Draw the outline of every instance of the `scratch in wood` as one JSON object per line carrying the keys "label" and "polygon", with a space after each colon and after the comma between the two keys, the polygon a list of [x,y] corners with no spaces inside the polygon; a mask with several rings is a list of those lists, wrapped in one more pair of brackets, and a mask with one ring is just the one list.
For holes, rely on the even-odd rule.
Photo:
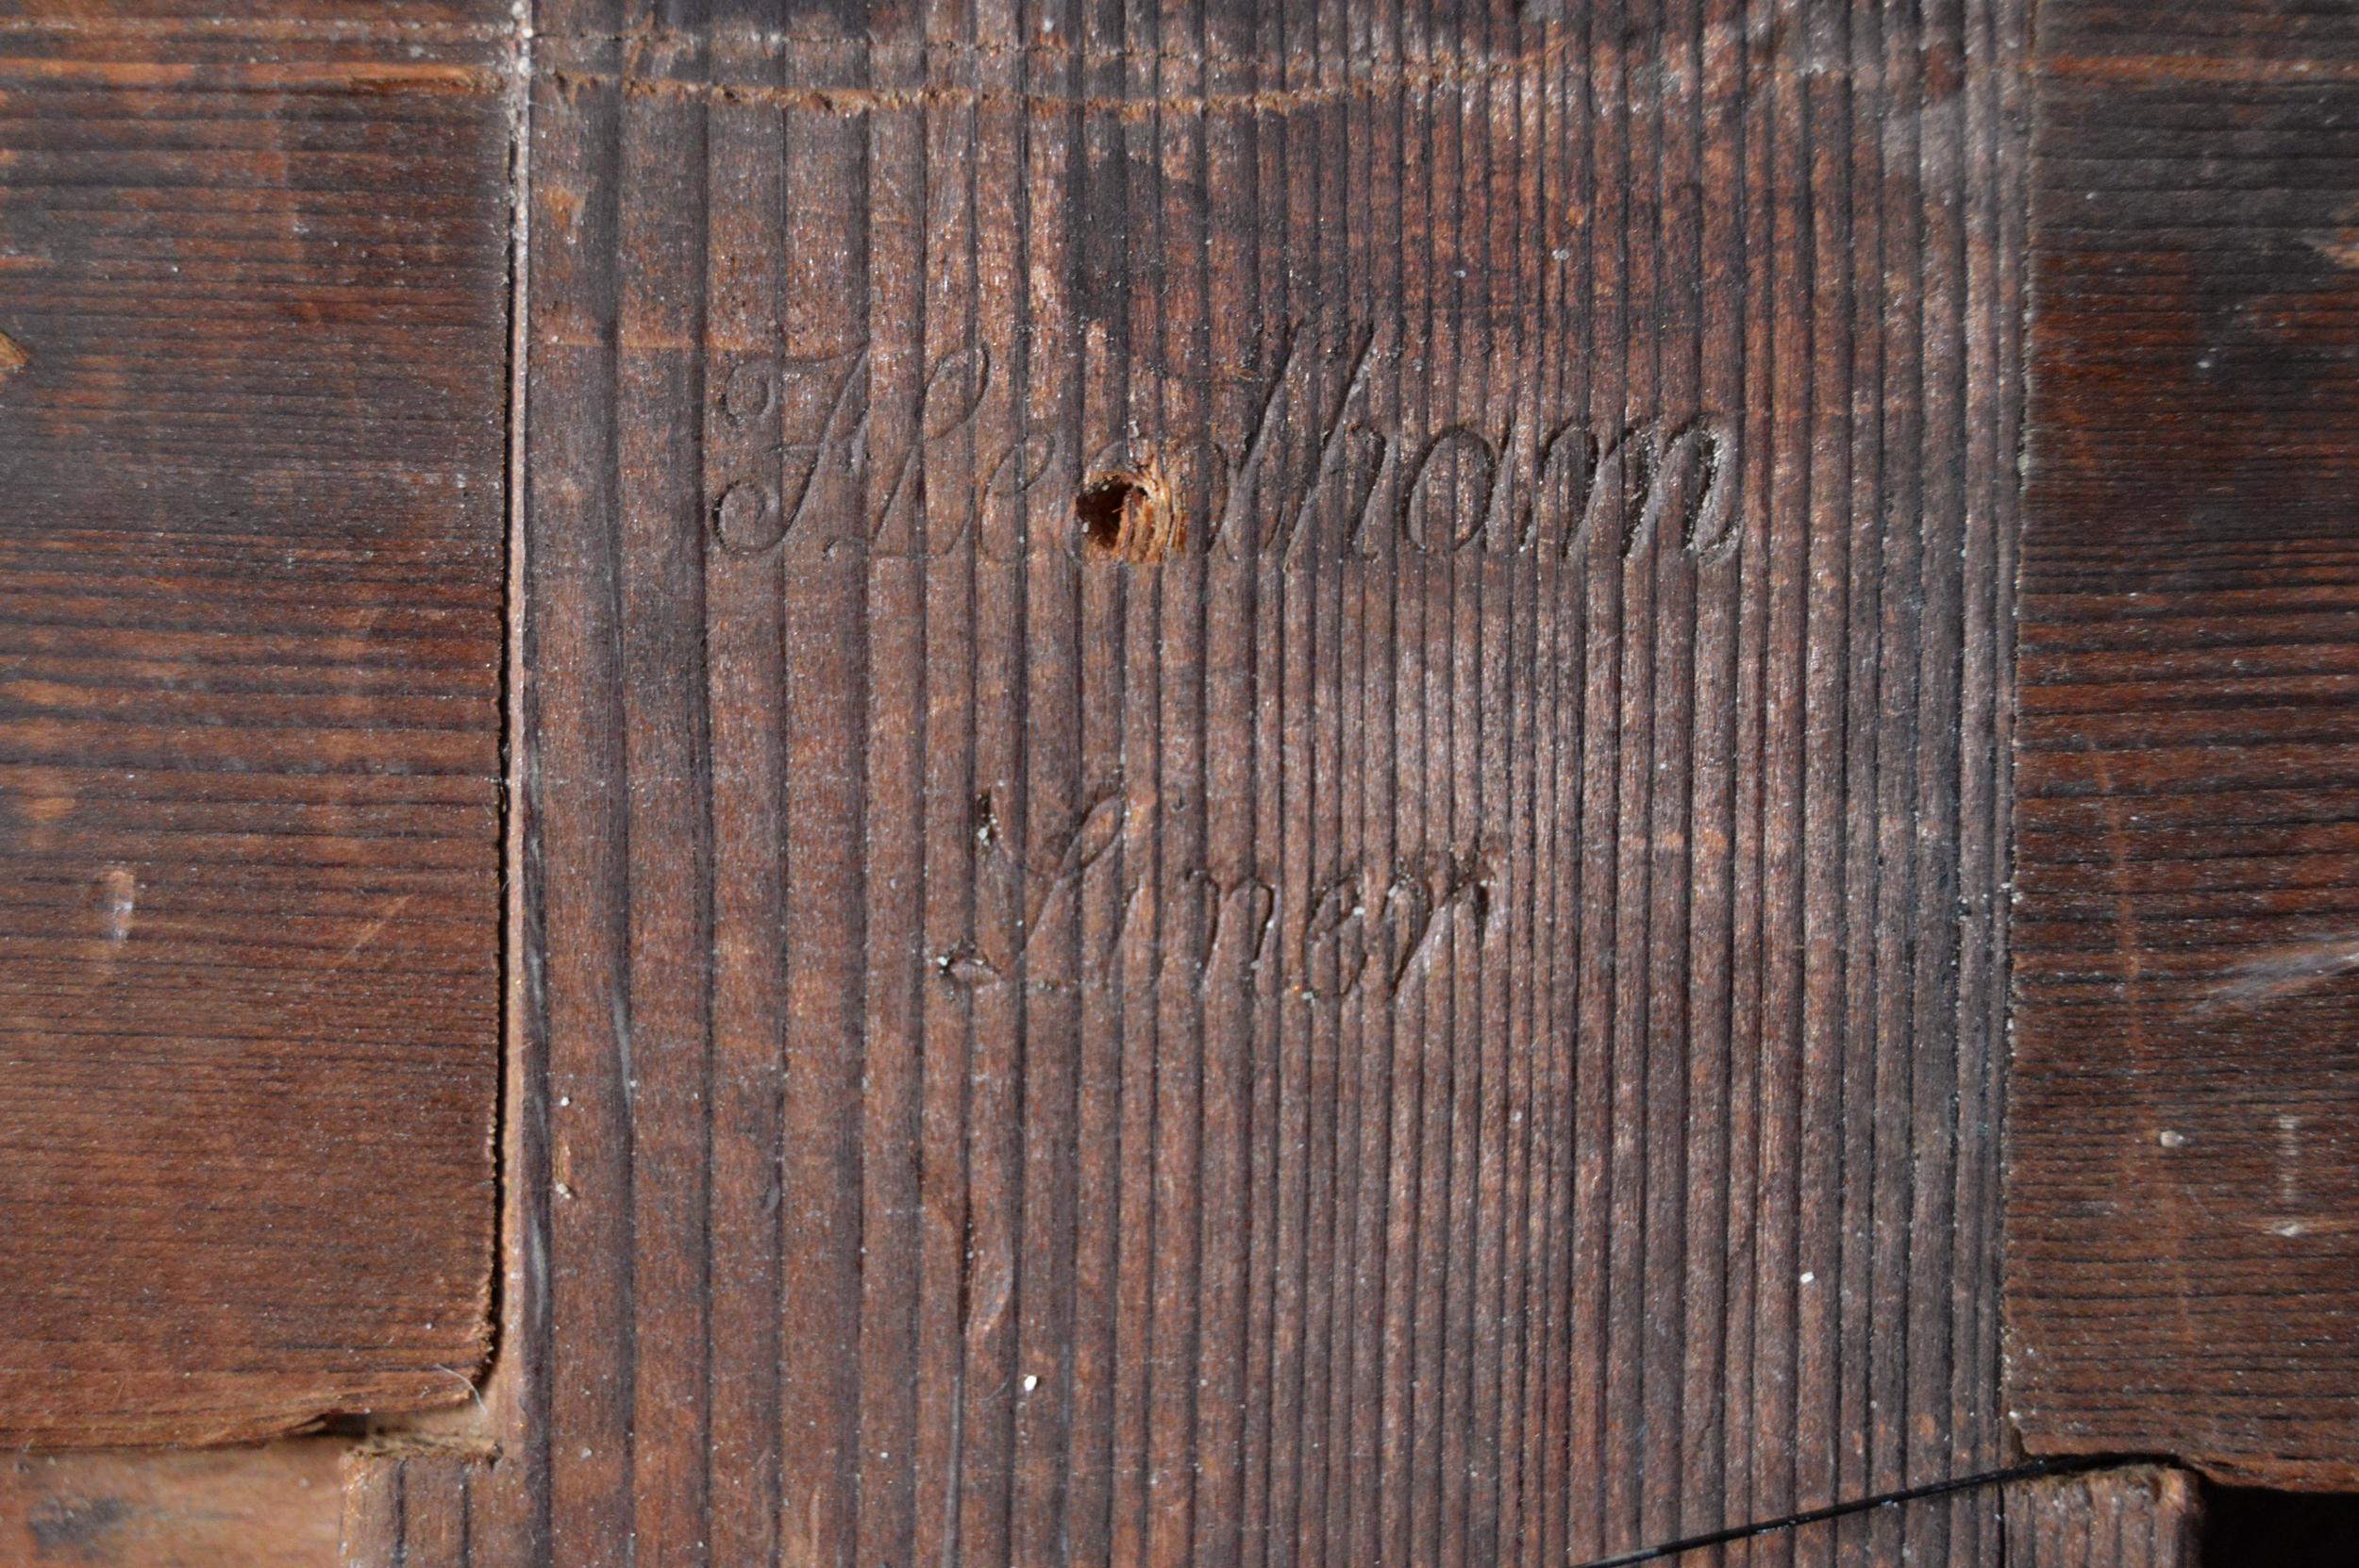
{"label": "scratch in wood", "polygon": [[[1281,115],[1399,93],[1459,89],[1542,77],[1566,49],[1569,39],[1560,39],[1539,50],[1482,62],[1440,61],[1419,65],[1370,64],[1347,79],[1296,88],[1224,92],[1104,96],[940,83],[897,88],[785,86],[768,83],[676,79],[636,73],[552,69],[547,76],[562,94],[604,87],[642,100],[772,107],[844,117],[942,108],[1011,108],[1048,118],[1079,110],[1128,124],[1152,124],[1161,116]],[[1544,85],[1540,90],[1553,97],[1557,90]]]}
{"label": "scratch in wood", "polygon": [[2212,985],[2193,1010],[2201,1013],[2260,1008],[2315,989],[2359,969],[2359,935],[2343,935],[2273,947],[2243,961]]}
{"label": "scratch in wood", "polygon": [[319,978],[323,982],[340,971],[364,949],[374,942],[384,928],[416,896],[413,892],[395,899],[354,939],[338,958],[321,972]]}

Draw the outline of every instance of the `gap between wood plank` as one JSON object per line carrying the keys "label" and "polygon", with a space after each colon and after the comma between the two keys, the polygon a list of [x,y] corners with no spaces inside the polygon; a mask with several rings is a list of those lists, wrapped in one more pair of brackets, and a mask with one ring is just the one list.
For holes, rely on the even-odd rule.
{"label": "gap between wood plank", "polygon": [[2043,1460],[1828,1505],[1764,1522],[1736,1526],[1576,1564],[1573,1568],[1615,1568],[1662,1560],[1890,1507],[2031,1479],[2141,1465],[2177,1467],[2172,1460],[2147,1456],[2114,1455]]}

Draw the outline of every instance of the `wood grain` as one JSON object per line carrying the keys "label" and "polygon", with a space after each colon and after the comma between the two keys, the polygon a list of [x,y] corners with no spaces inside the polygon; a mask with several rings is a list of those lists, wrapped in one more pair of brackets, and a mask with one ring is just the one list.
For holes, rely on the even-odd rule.
{"label": "wood grain", "polygon": [[2193,1477],[2184,1471],[2145,1466],[2039,1478],[2009,1485],[2004,1495],[2007,1568],[2198,1568],[2205,1560],[2200,1544],[2201,1497]]}
{"label": "wood grain", "polygon": [[2051,1],[2041,26],[2033,217],[2038,270],[2020,646],[2016,1039],[2008,1231],[2009,1403],[2035,1452],[2158,1452],[2284,1485],[2359,1483],[2359,12],[2264,0],[2195,8]]}
{"label": "wood grain", "polygon": [[[1547,7],[874,5],[666,13],[551,0],[535,16],[526,408],[515,1419],[501,1469],[509,1561],[1579,1562],[1997,1466],[1996,1090],[2018,308],[2021,8],[2012,4],[1787,8],[1716,0]],[[1934,1510],[1918,1560],[1992,1561],[1990,1514]],[[1165,508],[1124,532],[1124,485]]]}
{"label": "wood grain", "polygon": [[0,1560],[17,1568],[337,1568],[342,1493],[339,1443],[309,1441],[255,1447],[197,1451],[137,1450],[12,1455],[0,1464]]}
{"label": "wood grain", "polygon": [[179,4],[5,8],[0,41],[0,1445],[225,1440],[298,1426],[327,1411],[460,1400],[486,1346],[497,1064],[499,673],[508,223],[505,7],[365,7],[317,0],[246,21]]}
{"label": "wood grain", "polygon": [[487,1461],[483,1453],[447,1445],[397,1439],[368,1443],[347,1454],[343,1460],[343,1501],[339,1568],[470,1568],[478,1561],[474,1552],[474,1498]]}
{"label": "wood grain", "polygon": [[1913,1496],[1850,1506],[1830,1515],[1812,1515],[1764,1525],[1730,1539],[1699,1543],[1671,1543],[1660,1548],[1592,1560],[1580,1568],[1791,1568],[1796,1563],[1824,1564],[1829,1568],[1894,1568],[1922,1560],[1952,1560],[1955,1542],[1973,1541],[1983,1562],[2014,1564],[2000,1550],[2005,1524],[2002,1487],[1993,1482],[1932,1496]]}

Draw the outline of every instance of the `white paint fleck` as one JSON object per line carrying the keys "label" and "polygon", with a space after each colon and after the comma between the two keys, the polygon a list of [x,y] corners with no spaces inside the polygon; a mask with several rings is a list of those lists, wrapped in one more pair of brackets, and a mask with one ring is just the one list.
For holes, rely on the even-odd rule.
{"label": "white paint fleck", "polygon": [[127,865],[113,865],[100,875],[102,925],[106,941],[111,945],[119,945],[126,940],[131,928],[138,890],[136,875]]}

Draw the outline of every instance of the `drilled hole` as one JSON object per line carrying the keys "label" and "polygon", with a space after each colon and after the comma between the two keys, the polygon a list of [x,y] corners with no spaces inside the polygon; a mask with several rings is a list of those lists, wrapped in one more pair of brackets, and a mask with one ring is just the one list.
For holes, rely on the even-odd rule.
{"label": "drilled hole", "polygon": [[1100,552],[1114,553],[1120,548],[1124,528],[1124,512],[1142,492],[1134,481],[1123,475],[1100,479],[1084,488],[1078,498],[1076,509],[1085,543]]}
{"label": "drilled hole", "polygon": [[1084,554],[1141,565],[1156,562],[1177,550],[1185,538],[1182,519],[1160,476],[1151,467],[1142,471],[1119,471],[1100,475],[1088,481],[1076,497],[1075,513]]}

